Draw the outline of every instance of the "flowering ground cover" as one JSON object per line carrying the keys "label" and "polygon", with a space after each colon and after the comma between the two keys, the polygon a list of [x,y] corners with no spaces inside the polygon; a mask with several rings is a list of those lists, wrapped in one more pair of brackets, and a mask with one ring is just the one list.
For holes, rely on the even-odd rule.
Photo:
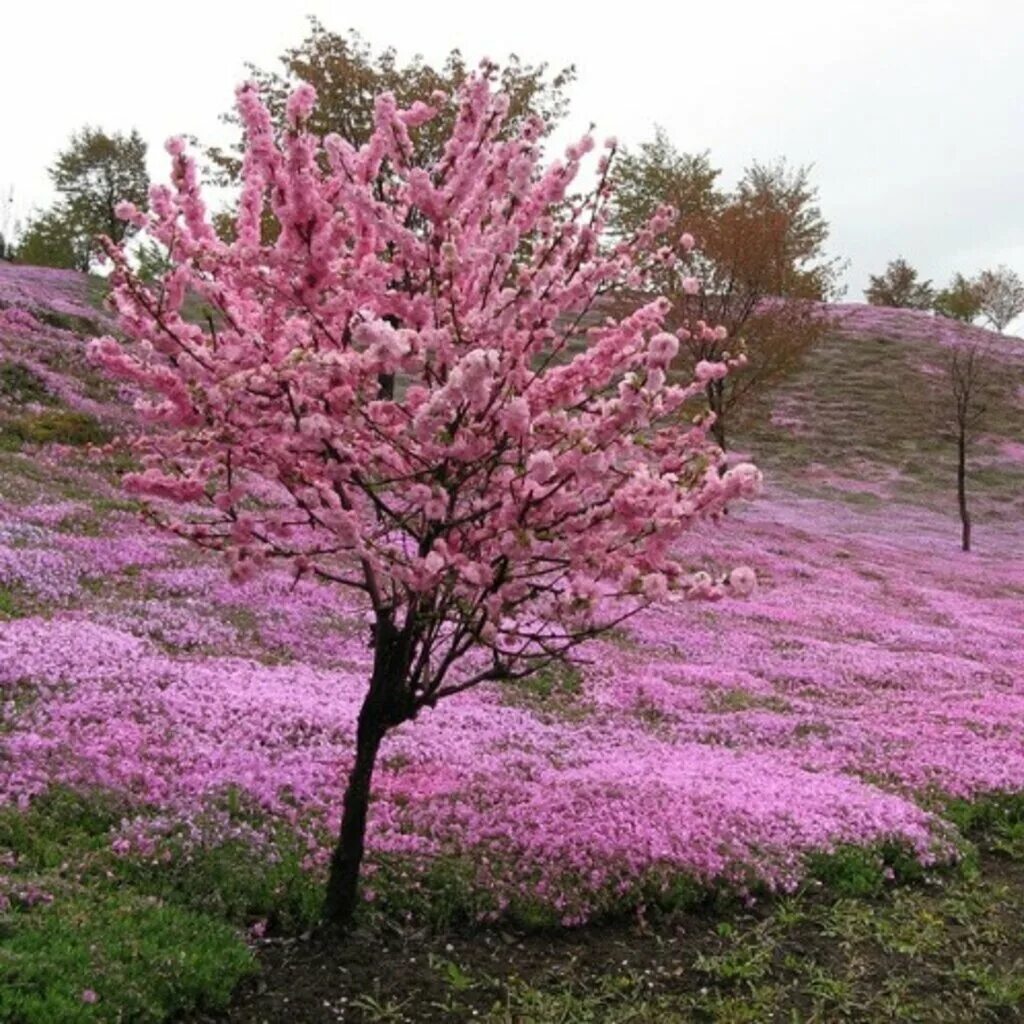
{"label": "flowering ground cover", "polygon": [[[957,550],[954,496],[942,444],[924,430],[914,406],[915,369],[929,360],[926,328],[875,311],[856,336],[840,333],[778,396],[782,416],[750,428],[740,442],[769,473],[767,495],[699,537],[701,568],[749,563],[760,583],[753,596],[710,604],[665,602],[582,650],[582,660],[510,687],[480,687],[400,728],[385,745],[370,825],[369,910],[395,922],[435,914],[532,926],[576,926],[605,917],[691,904],[708,892],[731,893],[750,904],[766,890],[787,894],[854,863],[878,882],[963,860],[966,805],[989,806],[1024,792],[1024,540],[1020,409],[1007,405],[987,423],[979,461],[977,550],[967,557]],[[119,457],[79,445],[117,432],[128,397],[94,376],[83,357],[84,335],[103,326],[83,278],[62,272],[0,268],[0,482],[0,847],[0,909],[16,935],[41,934],[60,915],[127,916],[155,944],[196,944],[210,905],[239,928],[285,930],[308,923],[338,816],[369,653],[363,611],[329,587],[268,572],[240,585],[229,582],[222,565],[147,525],[117,485]],[[85,951],[68,967],[60,1019],[105,1020],[117,987]],[[183,993],[167,978],[154,1006],[196,1008],[222,1001],[249,961],[230,928],[221,942],[234,951],[224,991]],[[120,904],[95,896],[98,875],[118,879]],[[1021,363],[1008,348],[1006,388],[1020,387]],[[39,1000],[39,980],[15,974],[16,984]],[[59,857],[45,828],[67,832]]]}

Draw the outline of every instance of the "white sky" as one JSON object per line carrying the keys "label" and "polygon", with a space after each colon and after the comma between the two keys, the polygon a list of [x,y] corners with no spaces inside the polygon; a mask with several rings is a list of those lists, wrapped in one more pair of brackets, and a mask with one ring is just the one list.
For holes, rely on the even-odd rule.
{"label": "white sky", "polygon": [[568,124],[573,136],[595,121],[600,138],[613,133],[628,145],[649,137],[660,123],[681,150],[708,150],[729,184],[750,160],[785,156],[793,163],[812,163],[824,213],[832,227],[829,250],[850,259],[847,299],[860,302],[867,277],[900,253],[940,285],[957,269],[969,273],[1004,262],[1024,275],[1024,6],[1021,0],[709,0],[703,4],[628,0],[618,6],[529,0],[331,2],[243,0],[12,0],[0,15],[0,69],[4,98],[0,111],[0,192],[12,187],[20,214],[52,198],[45,169],[73,131],[88,122],[111,131],[138,128],[150,145],[153,180],[164,180],[167,166],[161,143],[171,134],[192,133],[205,142],[226,138],[216,117],[229,106],[246,61],[271,67],[282,50],[305,37],[310,12],[337,32],[353,26],[377,49],[393,44],[404,58],[418,52],[435,62],[457,45],[469,60],[517,52],[525,61],[578,66]]}

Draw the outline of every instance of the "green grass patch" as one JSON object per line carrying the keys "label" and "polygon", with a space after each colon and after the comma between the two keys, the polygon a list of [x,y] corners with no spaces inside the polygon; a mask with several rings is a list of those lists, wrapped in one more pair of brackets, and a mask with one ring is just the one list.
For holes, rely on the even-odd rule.
{"label": "green grass patch", "polygon": [[877,897],[896,883],[902,884],[922,881],[928,873],[909,848],[896,842],[887,842],[868,847],[845,845],[830,853],[812,853],[806,859],[808,875],[812,881],[820,883],[828,892],[841,897]]}
{"label": "green grass patch", "polygon": [[503,698],[509,704],[527,708],[541,714],[548,713],[573,720],[585,717],[589,710],[583,699],[583,674],[580,668],[567,660],[559,659],[521,679],[509,684],[503,684]]}
{"label": "green grass patch", "polygon": [[7,586],[0,585],[0,621],[23,616],[25,613],[24,603],[14,588]]}
{"label": "green grass patch", "polygon": [[42,412],[13,419],[0,423],[0,447],[8,451],[17,451],[27,444],[44,445],[53,443],[74,446],[83,446],[89,444],[105,444],[110,438],[110,433],[96,418],[84,413],[68,410],[47,410]]}
{"label": "green grass patch", "polygon": [[51,904],[7,915],[0,951],[0,1020],[6,1024],[64,1024],[120,1020],[154,1024],[197,1010],[213,1010],[225,1007],[236,984],[255,969],[250,951],[232,928],[216,919],[125,890],[95,887],[73,893],[59,892]]}
{"label": "green grass patch", "polygon": [[7,360],[0,362],[0,396],[19,404],[35,403],[52,404],[54,399],[47,389],[43,380],[25,365],[14,361]]}
{"label": "green grass patch", "polygon": [[[151,863],[115,857],[110,848],[111,832],[134,809],[116,796],[55,787],[23,811],[8,807],[0,811],[0,848],[14,856],[13,866],[2,868],[3,886],[13,896],[11,909],[0,917],[0,1023],[5,1024],[55,1024],[100,1021],[158,1022],[225,1006],[237,983],[256,968],[236,922],[250,913],[282,912],[289,904],[288,887],[281,882],[300,871],[296,858],[271,865],[237,844],[210,851],[199,849],[185,860]],[[18,897],[25,891],[52,895],[50,903]]]}

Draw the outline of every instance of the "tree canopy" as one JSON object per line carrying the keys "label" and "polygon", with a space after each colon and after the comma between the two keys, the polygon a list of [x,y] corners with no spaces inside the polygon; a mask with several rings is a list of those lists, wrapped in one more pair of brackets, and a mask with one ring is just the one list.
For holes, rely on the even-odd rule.
{"label": "tree canopy", "polygon": [[[746,362],[727,377],[706,382],[706,399],[716,418],[713,430],[718,445],[726,447],[728,421],[753,405],[753,400],[799,364],[805,354],[822,336],[829,325],[818,304],[835,294],[840,264],[823,252],[829,232],[807,167],[790,167],[783,161],[751,164],[731,191],[718,187],[719,170],[712,167],[708,153],[682,154],[659,129],[653,141],[621,156],[613,173],[616,188],[613,226],[622,239],[644,231],[649,218],[667,203],[674,211],[660,241],[678,251],[681,237],[688,241],[679,253],[690,285],[685,288],[678,274],[664,274],[659,283],[674,305],[670,320],[677,328],[691,328],[677,363],[689,370],[700,362],[745,355]],[[714,324],[722,329],[708,335],[699,325]]]}
{"label": "tree canopy", "polygon": [[106,235],[117,244],[134,233],[135,228],[117,216],[117,205],[124,200],[143,207],[147,203],[149,180],[146,165],[146,144],[137,131],[109,134],[98,128],[86,127],[73,134],[67,148],[59,153],[48,173],[61,198],[49,209],[30,218],[17,248],[17,258],[24,262],[87,270],[98,250],[97,237]]}
{"label": "tree canopy", "polygon": [[[375,99],[383,93],[391,93],[399,105],[409,108],[416,102],[434,102],[438,114],[412,137],[412,163],[427,167],[439,157],[458,115],[455,102],[436,104],[438,93],[452,97],[471,69],[458,49],[451,50],[442,65],[435,67],[418,54],[403,64],[392,47],[376,52],[354,29],[341,34],[327,29],[316,17],[310,17],[310,32],[301,43],[282,52],[279,69],[266,69],[250,64],[247,70],[265,100],[276,130],[285,130],[287,99],[299,83],[306,82],[316,89],[318,100],[309,129],[323,136],[334,132],[354,146],[365,145],[375,130]],[[547,64],[531,65],[512,53],[498,71],[499,88],[509,97],[509,108],[501,130],[505,138],[513,137],[534,114],[542,118],[546,134],[563,118],[568,108],[567,90],[576,77],[572,65],[549,76]],[[212,148],[207,152],[217,169],[216,179],[222,184],[236,183],[241,177],[243,141],[230,150]],[[243,127],[234,111],[225,115],[226,122]]]}
{"label": "tree canopy", "polygon": [[935,291],[930,280],[920,281],[916,269],[901,256],[889,262],[883,274],[879,275],[870,275],[868,288],[863,292],[869,304],[888,307],[927,310],[932,308],[935,300]]}

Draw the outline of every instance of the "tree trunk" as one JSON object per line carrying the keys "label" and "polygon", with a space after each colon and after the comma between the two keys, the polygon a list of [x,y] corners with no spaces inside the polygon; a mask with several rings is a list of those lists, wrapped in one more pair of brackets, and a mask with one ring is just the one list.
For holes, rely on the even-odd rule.
{"label": "tree trunk", "polygon": [[710,431],[714,441],[724,452],[726,449],[726,437],[724,415],[724,390],[722,381],[710,381],[706,386],[706,391],[709,408],[715,415],[715,419]]}
{"label": "tree trunk", "polygon": [[326,893],[321,915],[323,923],[330,928],[343,929],[350,924],[358,904],[358,885],[365,847],[365,837],[374,768],[382,740],[391,728],[413,717],[416,708],[407,686],[410,645],[386,614],[378,618],[374,628],[374,666],[369,688],[358,718],[355,759],[344,795],[341,829],[331,859]]}
{"label": "tree trunk", "polygon": [[327,889],[322,914],[323,922],[329,926],[343,928],[350,923],[358,904],[358,884],[365,847],[365,836],[373,773],[377,756],[386,728],[378,718],[368,696],[360,713],[357,734],[356,760],[350,774],[344,798],[342,823],[338,839],[331,858]]}
{"label": "tree trunk", "polygon": [[967,504],[966,483],[966,442],[965,431],[961,428],[958,437],[957,491],[960,516],[962,525],[961,546],[964,552],[970,551],[971,543],[971,522]]}

